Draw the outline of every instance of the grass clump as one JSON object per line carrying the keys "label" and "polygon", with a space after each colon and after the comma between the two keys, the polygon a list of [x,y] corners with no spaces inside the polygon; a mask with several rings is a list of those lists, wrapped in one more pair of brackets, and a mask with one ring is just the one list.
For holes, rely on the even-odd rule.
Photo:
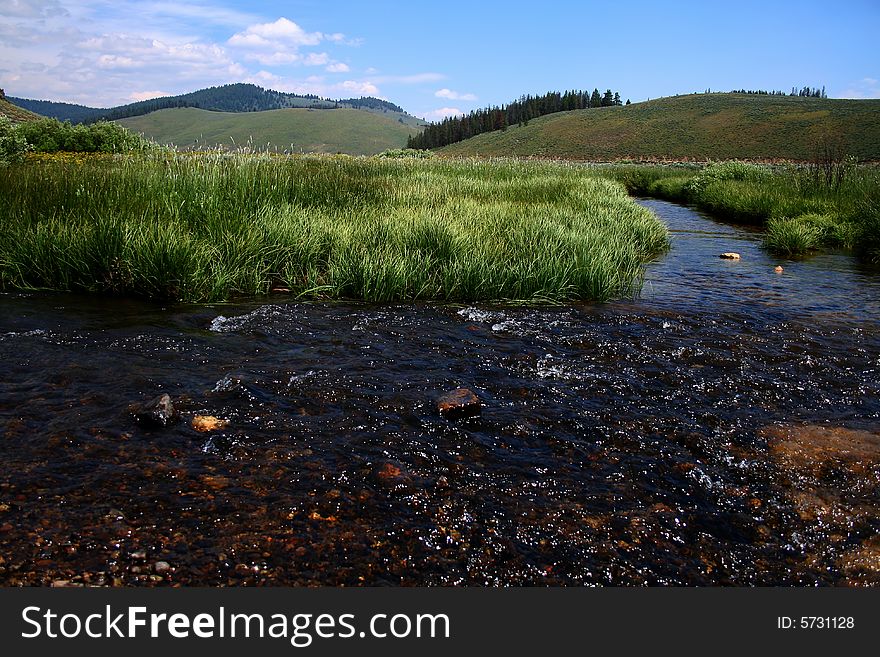
{"label": "grass clump", "polygon": [[820,242],[821,232],[819,228],[811,223],[800,218],[773,218],[768,221],[764,243],[767,248],[777,254],[788,257],[801,256],[818,248]]}
{"label": "grass clump", "polygon": [[304,156],[282,157],[214,154],[194,156],[163,154],[117,157],[42,157],[0,170],[0,212],[6,223],[0,238],[0,287],[94,291],[185,301],[208,301],[264,293],[279,285],[304,298],[351,298],[369,301],[416,300],[601,300],[638,291],[644,262],[668,246],[667,230],[652,213],[633,202],[619,183],[594,177],[580,168],[556,164]]}

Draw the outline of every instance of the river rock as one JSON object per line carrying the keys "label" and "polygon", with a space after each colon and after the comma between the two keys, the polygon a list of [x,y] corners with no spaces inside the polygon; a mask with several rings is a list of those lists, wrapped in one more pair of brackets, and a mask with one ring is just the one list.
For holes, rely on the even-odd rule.
{"label": "river rock", "polygon": [[165,428],[177,420],[178,415],[170,396],[166,393],[164,393],[149,402],[141,405],[134,405],[131,409],[136,421],[142,425],[151,428]]}
{"label": "river rock", "polygon": [[774,268],[774,270],[776,273],[783,273],[784,270],[782,266],[778,265]]}
{"label": "river rock", "polygon": [[737,260],[741,259],[741,254],[734,252],[727,252],[720,254],[719,258],[726,259]]}
{"label": "river rock", "polygon": [[829,469],[848,472],[858,477],[869,476],[880,462],[880,434],[867,431],[832,426],[783,424],[766,427],[759,433],[768,443],[770,454],[781,468],[801,475],[820,477]]}
{"label": "river rock", "polygon": [[193,429],[199,432],[208,432],[220,430],[224,428],[228,425],[228,421],[212,416],[195,415],[191,422]]}
{"label": "river rock", "polygon": [[476,416],[481,414],[481,402],[474,392],[465,388],[458,388],[444,394],[438,399],[437,404],[438,411],[444,418],[452,420]]}
{"label": "river rock", "polygon": [[407,491],[411,488],[413,483],[412,478],[403,465],[395,462],[386,462],[376,467],[373,471],[373,478],[376,484],[388,490],[398,492],[403,492]]}

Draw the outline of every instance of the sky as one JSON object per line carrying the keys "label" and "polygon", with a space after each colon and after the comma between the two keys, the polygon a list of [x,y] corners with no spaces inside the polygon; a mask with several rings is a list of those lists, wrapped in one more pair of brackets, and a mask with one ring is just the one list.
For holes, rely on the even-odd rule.
{"label": "sky", "polygon": [[281,91],[341,98],[369,95],[388,99],[413,114],[431,120],[552,90],[610,88],[633,102],[676,94],[746,88],[790,91],[793,86],[825,87],[829,98],[880,98],[879,0],[712,1],[520,1],[398,2],[387,0],[285,0],[0,0],[0,85],[8,95],[107,107],[164,95],[174,95],[221,84],[246,82]]}

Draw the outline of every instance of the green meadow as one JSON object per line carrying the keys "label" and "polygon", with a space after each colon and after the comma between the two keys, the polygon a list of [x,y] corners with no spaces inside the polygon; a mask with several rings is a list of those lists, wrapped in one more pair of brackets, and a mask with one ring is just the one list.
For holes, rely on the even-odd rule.
{"label": "green meadow", "polygon": [[98,292],[188,302],[213,301],[280,290],[300,298],[338,298],[378,301],[410,300],[555,302],[575,299],[601,301],[639,291],[644,263],[668,247],[667,230],[652,213],[632,201],[623,185],[576,166],[518,161],[494,162],[320,156],[214,155],[159,154],[87,156],[29,156],[23,162],[0,168],[0,285],[4,289],[44,289]]}

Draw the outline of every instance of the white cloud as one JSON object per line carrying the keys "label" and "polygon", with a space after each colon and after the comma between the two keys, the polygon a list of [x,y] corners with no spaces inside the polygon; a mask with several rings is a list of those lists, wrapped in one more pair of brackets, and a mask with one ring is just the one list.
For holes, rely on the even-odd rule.
{"label": "white cloud", "polygon": [[435,97],[444,98],[452,100],[456,100],[473,101],[477,100],[477,96],[471,93],[464,93],[464,94],[451,90],[446,87],[435,92]]}
{"label": "white cloud", "polygon": [[847,89],[840,93],[839,98],[864,99],[873,99],[880,98],[880,80],[870,77],[866,77],[858,81],[851,83]]}
{"label": "white cloud", "polygon": [[0,0],[0,85],[11,95],[105,107],[156,97],[185,93],[206,87],[244,81],[285,92],[337,98],[367,95],[382,98],[385,83],[397,85],[429,84],[445,78],[442,74],[429,72],[412,75],[382,75],[370,68],[362,77],[351,72],[362,67],[335,60],[336,49],[358,45],[360,41],[339,32],[310,30],[290,19],[255,15],[264,5],[255,4],[240,10],[220,6],[212,0]]}
{"label": "white cloud", "polygon": [[97,58],[97,63],[98,67],[103,69],[124,68],[132,68],[140,65],[130,57],[115,55],[102,55]]}
{"label": "white cloud", "polygon": [[155,90],[157,91],[144,91],[134,92],[129,95],[128,99],[135,102],[140,101],[169,96],[174,95],[168,92]]}
{"label": "white cloud", "polygon": [[[121,33],[96,36],[77,33],[61,35],[73,40],[64,45],[64,57],[57,55],[40,68],[40,62],[24,60],[18,63],[18,71],[29,68],[33,71],[12,87],[17,95],[81,103],[93,106],[109,106],[128,102],[142,91],[161,89],[173,79],[178,87],[169,93],[180,93],[204,87],[239,80],[247,71],[220,46],[216,44],[183,41],[169,34],[161,39],[141,37]],[[0,47],[0,59],[5,54]]]}
{"label": "white cloud", "polygon": [[231,46],[241,44],[250,45],[254,43],[254,36],[258,43],[279,42],[295,47],[307,45],[313,46],[319,44],[324,38],[321,32],[307,32],[296,23],[286,18],[282,17],[271,23],[262,23],[249,26],[245,31],[233,35],[228,41]]}
{"label": "white cloud", "polygon": [[446,118],[454,116],[460,116],[465,113],[460,109],[452,107],[444,107],[424,113],[424,118],[435,121],[440,121]]}
{"label": "white cloud", "polygon": [[322,66],[327,65],[330,61],[329,55],[326,53],[311,53],[303,59],[303,63],[307,66]]}
{"label": "white cloud", "polygon": [[245,60],[255,61],[264,66],[279,66],[297,63],[308,66],[324,66],[332,63],[329,55],[325,52],[304,54],[300,52],[303,48],[316,46],[324,42],[335,43],[345,43],[345,35],[341,33],[325,34],[319,31],[309,32],[296,23],[286,18],[282,17],[273,22],[252,24],[244,30],[234,34],[227,40],[226,45],[240,53]]}
{"label": "white cloud", "polygon": [[281,66],[300,62],[302,58],[298,53],[290,52],[277,51],[269,53],[251,53],[243,55],[245,59],[251,61],[255,61],[264,66]]}
{"label": "white cloud", "polygon": [[242,81],[263,86],[267,86],[275,90],[290,93],[301,94],[312,94],[327,98],[337,98],[357,96],[371,96],[383,98],[380,89],[375,85],[367,81],[348,80],[336,83],[328,83],[325,77],[316,75],[300,79],[289,78],[263,70],[246,78]]}
{"label": "white cloud", "polygon": [[380,97],[380,93],[379,88],[374,85],[373,83],[365,81],[356,81],[346,80],[336,87],[355,95]]}

